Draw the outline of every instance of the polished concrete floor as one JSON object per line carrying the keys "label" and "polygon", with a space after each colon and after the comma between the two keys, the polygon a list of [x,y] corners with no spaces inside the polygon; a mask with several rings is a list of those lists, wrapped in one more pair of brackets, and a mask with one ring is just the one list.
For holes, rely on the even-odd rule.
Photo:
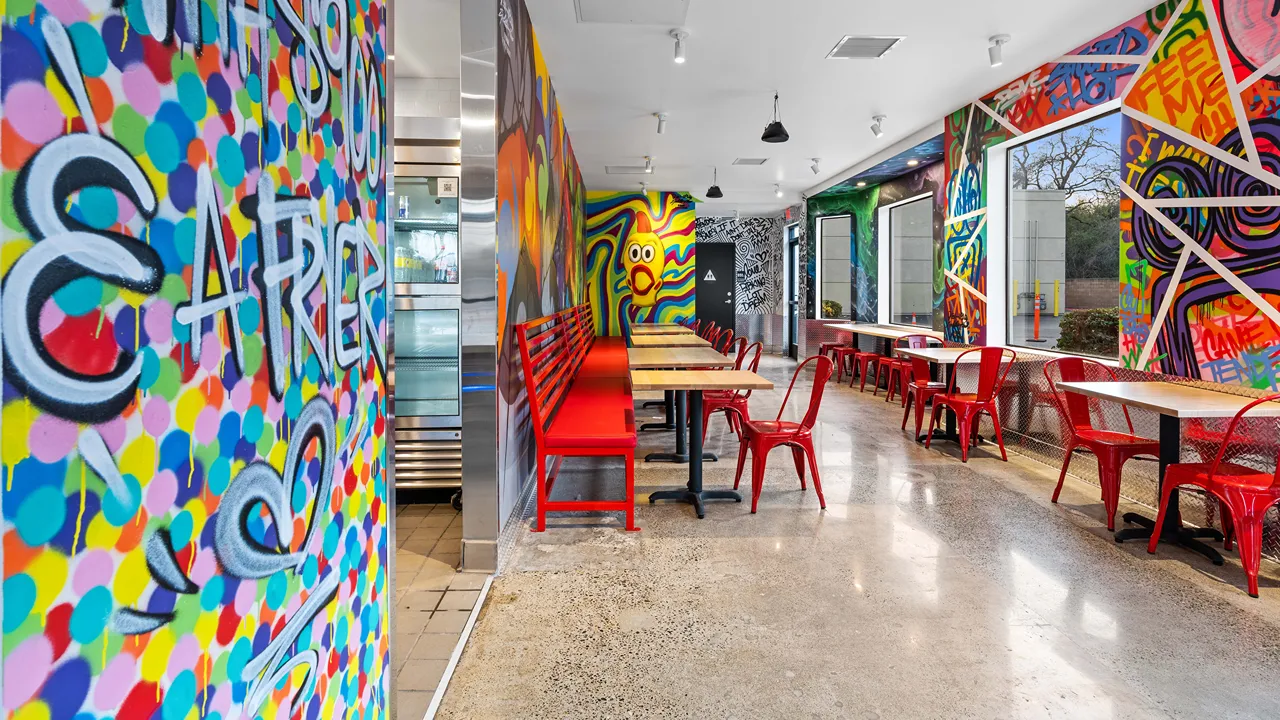
{"label": "polished concrete floor", "polygon": [[[1013,455],[1006,465],[984,447],[965,466],[947,443],[926,451],[898,429],[902,411],[876,398],[832,385],[820,415],[818,454],[828,508],[820,512],[814,490],[800,491],[789,452],[773,453],[758,515],[749,515],[749,504],[714,503],[700,522],[686,505],[641,503],[638,534],[620,531],[616,517],[560,517],[545,534],[524,531],[508,566],[495,583],[441,707],[441,717],[458,718],[1149,718],[1280,718],[1280,573],[1276,564],[1264,561],[1261,599],[1248,598],[1234,552],[1222,569],[1174,547],[1149,556],[1139,543],[1116,545],[1104,528],[1097,488],[1069,478],[1059,506],[1048,503],[1057,470]],[[557,494],[595,495],[620,485],[621,464],[572,459]],[[714,419],[708,449],[722,452],[723,461],[706,466],[707,487],[731,487],[737,449],[722,420]],[[784,387],[752,397],[753,416],[775,413],[793,364],[767,357],[761,372]],[[684,484],[684,468],[639,464],[638,493]],[[672,433],[643,434],[640,444],[653,451],[671,443]]]}

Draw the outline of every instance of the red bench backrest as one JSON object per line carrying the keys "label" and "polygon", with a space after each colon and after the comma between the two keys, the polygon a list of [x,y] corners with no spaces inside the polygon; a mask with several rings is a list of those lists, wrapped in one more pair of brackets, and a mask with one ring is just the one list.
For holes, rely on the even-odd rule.
{"label": "red bench backrest", "polygon": [[537,443],[542,446],[545,431],[578,372],[594,338],[590,309],[585,305],[580,305],[543,317],[527,321],[516,326],[516,332],[532,422]]}

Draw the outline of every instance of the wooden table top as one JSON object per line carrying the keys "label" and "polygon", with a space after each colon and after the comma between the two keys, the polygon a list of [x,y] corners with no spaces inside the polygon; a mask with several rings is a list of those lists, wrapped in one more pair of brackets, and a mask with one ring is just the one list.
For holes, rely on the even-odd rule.
{"label": "wooden table top", "polygon": [[889,339],[897,339],[911,335],[924,335],[936,338],[940,340],[944,337],[942,333],[924,328],[908,328],[869,323],[837,323],[825,325],[829,329]]}
{"label": "wooden table top", "polygon": [[773,383],[755,373],[743,370],[632,370],[631,377],[633,390],[766,390],[773,389]]}
{"label": "wooden table top", "polygon": [[630,327],[631,336],[668,335],[695,335],[693,329],[678,325],[638,325]]}
{"label": "wooden table top", "polygon": [[[1149,410],[1161,414],[1181,418],[1230,418],[1255,398],[1218,392],[1187,385],[1159,382],[1060,382],[1056,385],[1061,389]],[[1251,412],[1249,416],[1268,417],[1280,417],[1280,402],[1261,405]]]}
{"label": "wooden table top", "polygon": [[630,369],[676,368],[733,367],[735,358],[727,357],[709,347],[689,347],[639,348],[633,347],[628,349],[628,360]]}
{"label": "wooden table top", "polygon": [[651,335],[631,336],[631,346],[638,348],[681,347],[710,347],[711,343],[693,334],[680,334],[676,335]]}

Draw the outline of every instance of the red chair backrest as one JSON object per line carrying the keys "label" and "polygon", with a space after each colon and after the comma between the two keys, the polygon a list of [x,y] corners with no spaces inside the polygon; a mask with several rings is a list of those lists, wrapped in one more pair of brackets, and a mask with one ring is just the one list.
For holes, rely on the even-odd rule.
{"label": "red chair backrest", "polygon": [[718,332],[718,329],[714,321],[710,321],[705,325],[703,326],[699,335],[710,342],[713,342]]}
{"label": "red chair backrest", "polygon": [[775,420],[780,420],[796,382],[801,373],[808,364],[816,363],[814,370],[814,379],[807,411],[800,424],[803,429],[811,429],[815,424],[823,392],[834,370],[834,363],[828,356],[811,356],[805,360],[797,367]]}
{"label": "red chair backrest", "polygon": [[[1210,467],[1210,476],[1215,475],[1236,433],[1239,424],[1253,410],[1264,403],[1280,401],[1280,392],[1256,399],[1245,406],[1233,417],[1225,432],[1220,446]],[[1273,487],[1280,485],[1280,456],[1276,457],[1276,467],[1273,474]],[[1269,445],[1274,442],[1274,435],[1269,430],[1268,435]]]}
{"label": "red chair backrest", "polygon": [[713,347],[723,354],[728,355],[729,351],[733,344],[734,330],[727,328],[721,330],[713,341]]}
{"label": "red chair backrest", "polygon": [[[1080,394],[1058,389],[1058,382],[1116,381],[1117,377],[1113,369],[1097,361],[1078,357],[1055,358],[1045,363],[1043,371],[1059,411],[1067,425],[1067,431],[1073,434],[1079,429],[1093,429],[1092,411],[1099,406],[1098,402]],[[1133,425],[1126,406],[1121,406],[1128,428],[1129,435],[1134,433]]]}
{"label": "red chair backrest", "polygon": [[957,370],[967,356],[976,353],[980,353],[978,386],[975,394],[977,402],[990,402],[1003,386],[1008,373],[1012,368],[1017,356],[1015,351],[1002,347],[981,347],[968,350],[958,355],[951,372],[949,393],[954,393],[958,374]]}
{"label": "red chair backrest", "polygon": [[697,335],[701,322],[700,320],[691,319],[687,324],[688,327],[693,330]]}
{"label": "red chair backrest", "polygon": [[730,347],[736,346],[736,355],[734,369],[739,370],[741,369],[748,350],[748,339],[740,336]]}
{"label": "red chair backrest", "polygon": [[[751,357],[746,369],[751,372],[758,372],[763,346],[763,342],[757,342],[745,347],[742,351],[735,369],[742,369],[743,357]],[[752,390],[738,390],[735,394],[741,398],[749,398],[751,394]],[[747,342],[745,338],[738,339],[743,343]]]}

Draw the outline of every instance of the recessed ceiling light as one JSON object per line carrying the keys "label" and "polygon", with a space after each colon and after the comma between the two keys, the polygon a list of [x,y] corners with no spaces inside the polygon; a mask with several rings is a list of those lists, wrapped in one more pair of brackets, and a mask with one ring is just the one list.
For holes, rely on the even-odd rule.
{"label": "recessed ceiling light", "polygon": [[864,181],[860,181],[856,183],[857,188],[858,187],[864,187],[868,184]]}
{"label": "recessed ceiling light", "polygon": [[918,165],[920,160],[916,159],[911,159],[906,162],[907,166],[913,167]]}
{"label": "recessed ceiling light", "polygon": [[768,160],[768,158],[736,158],[731,164],[741,166],[757,166],[765,164]]}

